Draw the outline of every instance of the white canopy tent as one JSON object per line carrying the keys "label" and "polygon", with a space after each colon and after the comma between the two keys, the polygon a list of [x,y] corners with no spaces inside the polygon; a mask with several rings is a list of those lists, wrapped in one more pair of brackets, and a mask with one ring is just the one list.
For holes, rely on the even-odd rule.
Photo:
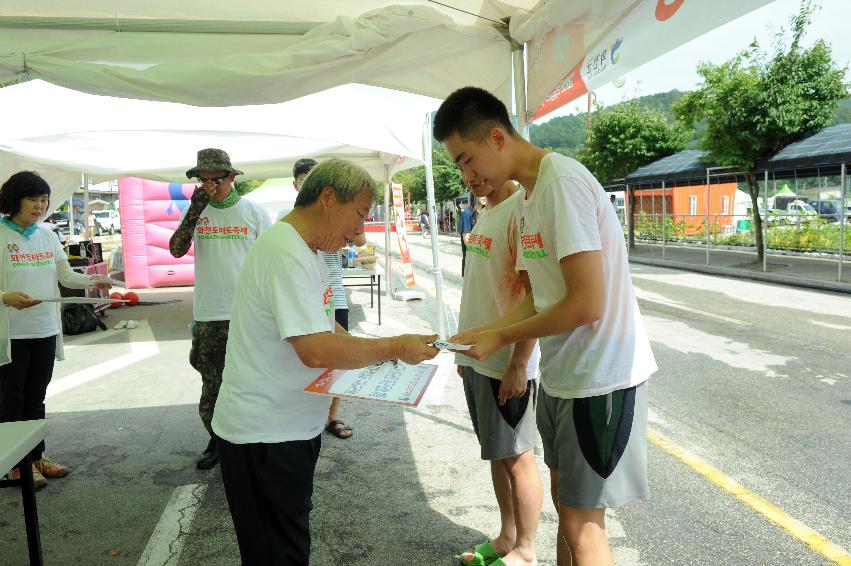
{"label": "white canopy tent", "polygon": [[[196,107],[173,103],[133,100],[85,94],[36,80],[0,89],[0,109],[15,111],[3,112],[4,127],[0,130],[0,170],[10,172],[25,169],[37,169],[53,188],[52,203],[57,207],[79,188],[82,174],[96,181],[131,175],[164,181],[185,182],[185,171],[195,164],[195,150],[205,147],[222,147],[228,151],[234,165],[245,173],[244,178],[288,177],[297,158],[312,157],[318,160],[335,157],[351,160],[385,183],[395,171],[421,164],[424,152],[430,154],[430,140],[423,146],[425,116],[438,107],[440,100],[363,85],[346,85],[284,103],[226,108]],[[269,209],[291,207],[295,195],[292,187],[278,191],[266,190],[253,196]],[[385,236],[387,290],[393,277],[390,265],[390,232]]]}
{"label": "white canopy tent", "polygon": [[201,108],[180,104],[134,100],[85,94],[37,80],[0,89],[0,108],[4,109],[0,134],[0,163],[4,170],[16,170],[35,163],[43,171],[56,192],[55,202],[64,200],[79,187],[80,174],[90,175],[95,182],[130,175],[165,181],[186,181],[185,171],[195,164],[195,150],[206,147],[224,147],[247,179],[290,176],[295,160],[302,157],[343,157],[361,165],[379,179],[386,179],[385,165],[391,165],[390,172],[423,163],[422,129],[426,113],[436,108],[440,100],[361,85],[345,85],[286,103],[219,108]]}

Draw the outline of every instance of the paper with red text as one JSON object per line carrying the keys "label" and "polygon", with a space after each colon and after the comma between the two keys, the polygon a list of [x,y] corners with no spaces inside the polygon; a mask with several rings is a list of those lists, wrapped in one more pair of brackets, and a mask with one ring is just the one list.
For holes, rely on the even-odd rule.
{"label": "paper with red text", "polygon": [[360,369],[348,370],[329,369],[305,388],[306,392],[336,396],[389,402],[414,407],[418,405],[435,373],[438,366],[427,364],[410,365],[403,362],[396,363],[390,361]]}

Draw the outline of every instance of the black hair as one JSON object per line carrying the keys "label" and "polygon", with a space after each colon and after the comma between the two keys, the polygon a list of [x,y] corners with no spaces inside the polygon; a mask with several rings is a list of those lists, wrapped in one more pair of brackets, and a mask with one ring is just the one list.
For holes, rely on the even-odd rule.
{"label": "black hair", "polygon": [[505,105],[493,94],[483,89],[475,87],[464,87],[452,93],[441,105],[434,118],[433,135],[436,140],[442,142],[457,132],[465,140],[482,141],[494,126],[503,127],[511,137],[518,135],[511,122]]}
{"label": "black hair", "polygon": [[293,170],[293,177],[296,178],[300,175],[305,173],[309,173],[318,163],[316,160],[309,158],[298,159],[294,165]]}
{"label": "black hair", "polygon": [[49,185],[38,173],[31,171],[21,171],[12,175],[0,188],[0,213],[6,214],[12,216],[19,212],[21,207],[21,199],[28,197],[35,197],[45,195],[50,195],[51,191]]}

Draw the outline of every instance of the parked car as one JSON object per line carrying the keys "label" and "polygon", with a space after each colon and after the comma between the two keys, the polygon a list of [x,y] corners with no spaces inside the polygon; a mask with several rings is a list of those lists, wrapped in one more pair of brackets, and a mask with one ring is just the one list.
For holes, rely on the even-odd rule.
{"label": "parked car", "polygon": [[808,222],[818,219],[818,214],[812,206],[800,200],[796,200],[787,204],[786,212],[784,216],[784,221],[788,224],[796,224]]}
{"label": "parked car", "polygon": [[65,236],[69,235],[68,212],[58,211],[51,214],[45,221],[49,223],[57,225],[57,231],[59,231]]}
{"label": "parked car", "polygon": [[121,224],[118,212],[111,210],[92,211],[94,218],[94,224],[93,229],[95,234],[100,236],[106,233],[113,234],[111,233],[121,232]]}
{"label": "parked car", "polygon": [[[840,199],[830,199],[826,200],[812,200],[809,202],[820,214],[824,220],[831,222],[838,222],[840,218],[842,207]],[[851,206],[847,205],[844,207],[845,223],[851,223]]]}
{"label": "parked car", "polygon": [[818,199],[811,199],[807,202],[810,204],[823,220],[830,222],[835,222],[839,220],[839,213],[840,203],[839,199],[826,199],[822,200]]}

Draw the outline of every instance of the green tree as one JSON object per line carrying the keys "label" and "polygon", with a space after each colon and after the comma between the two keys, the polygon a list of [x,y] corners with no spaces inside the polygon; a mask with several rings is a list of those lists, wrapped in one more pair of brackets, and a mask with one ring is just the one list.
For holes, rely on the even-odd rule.
{"label": "green tree", "polygon": [[[448,201],[467,192],[458,168],[452,160],[443,145],[439,144],[433,147],[432,162],[434,177],[435,198],[437,203]],[[425,166],[420,166],[415,168],[399,172],[393,176],[393,181],[402,183],[404,191],[410,191],[411,202],[423,202],[427,201],[425,174]]]}
{"label": "green tree", "polygon": [[263,184],[265,180],[249,180],[243,181],[241,180],[234,183],[234,187],[239,195],[243,196],[249,193]]}
{"label": "green tree", "polygon": [[798,13],[791,18],[791,42],[786,46],[786,31],[780,30],[775,36],[774,53],[769,57],[755,41],[734,58],[720,65],[704,63],[697,68],[703,80],[699,90],[687,94],[674,107],[674,113],[688,125],[702,120],[707,125],[700,141],[706,160],[721,166],[734,167],[743,172],[752,204],[754,228],[759,261],[763,259],[763,225],[758,206],[758,184],[753,171],[756,162],[780,149],[802,133],[818,130],[831,124],[839,101],[847,95],[847,86],[844,81],[845,69],[838,68],[832,59],[830,47],[821,39],[808,49],[802,48],[801,41],[810,22],[813,9],[811,2],[804,0]]}
{"label": "green tree", "polygon": [[[632,171],[641,166],[684,149],[687,141],[687,133],[680,125],[669,123],[663,114],[657,111],[643,108],[636,103],[624,103],[598,112],[592,122],[589,143],[580,155],[580,159],[595,175],[604,184],[624,177]],[[629,246],[634,249],[634,190],[630,190],[629,199],[630,208],[627,217]]]}

